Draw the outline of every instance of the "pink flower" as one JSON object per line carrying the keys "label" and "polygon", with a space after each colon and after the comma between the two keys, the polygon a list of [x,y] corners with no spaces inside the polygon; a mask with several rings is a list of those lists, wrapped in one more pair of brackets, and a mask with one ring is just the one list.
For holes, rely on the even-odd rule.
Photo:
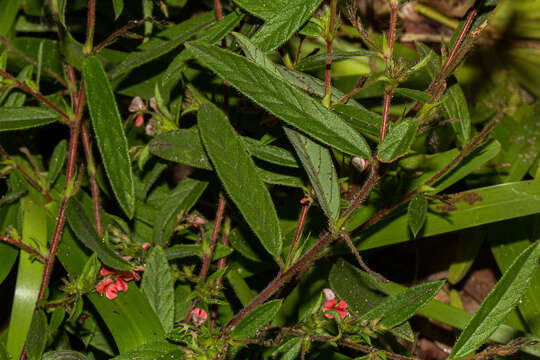
{"label": "pink flower", "polygon": [[201,309],[197,307],[198,308],[193,309],[191,314],[192,316],[193,323],[197,326],[198,326],[207,320],[207,312],[203,309]]}
{"label": "pink flower", "polygon": [[146,250],[144,251],[148,250],[151,246],[151,244],[147,242],[143,244],[142,245],[143,250]]}
{"label": "pink flower", "polygon": [[146,106],[143,101],[139,96],[137,96],[133,98],[128,110],[133,113],[137,113],[137,116],[135,122],[135,126],[138,127],[142,126],[144,123],[144,119],[143,114],[146,110]]}
{"label": "pink flower", "polygon": [[324,315],[328,318],[332,319],[333,317],[334,316],[326,312],[330,310],[335,310],[338,312],[342,319],[344,319],[348,314],[347,310],[346,310],[348,306],[345,301],[342,300],[337,303],[337,300],[334,299],[327,301],[326,302],[323,308]]}
{"label": "pink flower", "polygon": [[145,269],[139,266],[134,269],[136,270],[123,271],[112,269],[104,266],[100,270],[100,274],[105,277],[96,285],[96,291],[101,295],[105,294],[106,297],[111,300],[116,298],[118,291],[123,292],[128,291],[128,286],[126,282],[133,280],[140,280],[140,276],[136,271],[142,271]]}
{"label": "pink flower", "polygon": [[142,113],[139,112],[137,115],[134,125],[137,127],[139,127],[143,125],[144,123],[144,118],[142,114]]}

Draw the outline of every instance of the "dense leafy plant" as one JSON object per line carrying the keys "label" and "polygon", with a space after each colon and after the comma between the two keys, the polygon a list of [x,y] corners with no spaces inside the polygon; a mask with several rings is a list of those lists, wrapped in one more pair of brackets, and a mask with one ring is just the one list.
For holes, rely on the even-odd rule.
{"label": "dense leafy plant", "polygon": [[[531,94],[538,94],[538,62],[529,59],[532,77],[524,77],[515,43],[505,49],[506,66],[477,66],[512,36],[538,40],[537,26],[514,1],[475,1],[459,24],[421,3],[416,10],[456,29],[453,36],[438,49],[419,42],[407,47],[398,42],[399,12],[415,5],[404,0],[388,0],[383,8],[387,22],[384,32],[368,31],[369,17],[359,9],[360,1],[315,0],[143,1],[141,6],[122,1],[71,1],[1,1],[0,118],[2,169],[0,280],[15,279],[13,295],[3,297],[11,306],[9,325],[0,335],[0,358],[57,359],[255,358],[412,359],[415,336],[409,321],[416,313],[462,330],[450,353],[451,360],[511,355],[519,350],[540,357],[534,338],[540,336],[538,276],[540,192],[538,154],[540,147],[540,105],[533,105]],[[359,252],[448,233],[459,237],[457,253],[445,281],[421,282],[408,288],[390,281],[380,256],[401,256],[398,250],[370,257],[370,269]],[[466,276],[485,238],[503,275],[473,315],[434,299],[444,285],[452,290]],[[463,64],[463,60],[476,42],[478,52]],[[529,9],[538,16],[538,1],[531,0]],[[482,81],[477,75],[484,69],[491,69]],[[501,344],[482,349],[487,340]]]}

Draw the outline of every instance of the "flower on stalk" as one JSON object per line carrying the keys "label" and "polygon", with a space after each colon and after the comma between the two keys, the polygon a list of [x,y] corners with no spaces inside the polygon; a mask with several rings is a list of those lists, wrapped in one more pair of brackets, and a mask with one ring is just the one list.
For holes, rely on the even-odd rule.
{"label": "flower on stalk", "polygon": [[143,114],[146,110],[146,106],[141,98],[142,97],[137,96],[133,98],[131,103],[128,109],[129,111],[137,114],[136,119],[134,125],[137,127],[143,126],[144,120]]}
{"label": "flower on stalk", "polygon": [[118,291],[123,292],[128,291],[128,286],[127,282],[134,280],[140,280],[140,275],[136,272],[145,270],[142,266],[137,266],[134,270],[124,271],[117,270],[109,268],[105,266],[101,268],[100,273],[104,277],[95,287],[97,292],[101,295],[105,294],[106,297],[110,300],[116,299]]}

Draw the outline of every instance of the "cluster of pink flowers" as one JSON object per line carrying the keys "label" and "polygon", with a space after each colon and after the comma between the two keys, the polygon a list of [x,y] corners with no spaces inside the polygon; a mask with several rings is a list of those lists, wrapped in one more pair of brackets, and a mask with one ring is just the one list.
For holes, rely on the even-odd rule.
{"label": "cluster of pink flowers", "polygon": [[334,293],[331,289],[325,288],[323,291],[326,301],[323,307],[323,312],[325,316],[330,319],[333,319],[333,315],[332,315],[326,311],[333,310],[337,311],[343,320],[348,314],[347,310],[348,306],[344,300],[337,301]]}
{"label": "cluster of pink flowers", "polygon": [[[140,280],[141,278],[137,271],[144,271],[144,267],[138,265],[134,270],[124,271],[112,269],[104,265],[99,272],[104,277],[95,287],[100,296],[104,294],[110,301],[116,298],[119,292],[124,292],[128,290],[128,282],[132,280]],[[148,250],[152,246],[148,243],[146,243],[142,245],[143,250]]]}

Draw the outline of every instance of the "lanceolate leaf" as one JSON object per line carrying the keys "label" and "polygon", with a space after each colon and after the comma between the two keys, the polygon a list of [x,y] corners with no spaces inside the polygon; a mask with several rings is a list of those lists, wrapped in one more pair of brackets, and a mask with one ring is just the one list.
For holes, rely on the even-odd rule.
{"label": "lanceolate leaf", "polygon": [[406,321],[422,308],[435,297],[444,284],[443,280],[422,284],[409,288],[398,294],[389,298],[361,317],[359,321],[366,320],[370,321],[372,320],[381,319],[377,324],[388,328],[392,328]]}
{"label": "lanceolate leaf", "polygon": [[390,130],[379,146],[379,150],[377,156],[382,162],[391,162],[404,155],[408,152],[415,138],[418,127],[418,122],[412,119],[407,119],[402,122]]}
{"label": "lanceolate leaf", "polygon": [[155,341],[145,344],[134,349],[124,353],[114,358],[114,360],[144,360],[167,359],[173,359],[179,357],[172,357],[166,355],[178,349],[178,346],[167,341],[163,340],[158,340],[160,341]]}
{"label": "lanceolate leaf", "polygon": [[113,268],[121,270],[131,270],[132,266],[124,260],[105,244],[105,243],[99,236],[97,232],[86,216],[82,207],[78,202],[78,201],[72,198],[68,203],[66,207],[66,215],[69,225],[80,241],[87,247],[96,253],[101,261],[105,264]]}
{"label": "lanceolate leaf", "polygon": [[253,156],[262,160],[279,165],[284,166],[297,168],[299,166],[294,155],[290,152],[277,146],[268,145],[262,144],[260,142],[249,137],[242,137],[247,150]]}
{"label": "lanceolate leaf", "polygon": [[489,337],[504,320],[514,307],[528,287],[530,279],[538,267],[538,262],[540,255],[540,240],[532,244],[520,254],[492,290],[461,334],[453,348],[449,358],[454,359],[462,358],[471,354],[486,341]]}
{"label": "lanceolate leaf", "polygon": [[[12,359],[18,359],[23,349],[29,328],[31,324],[44,270],[44,264],[35,260],[31,254],[26,252],[21,252],[20,254],[15,292],[11,313],[10,324],[17,324],[9,327],[6,348]],[[26,197],[21,200],[22,216],[22,242],[28,246],[35,248],[37,244],[41,252],[45,252],[47,248],[47,216],[46,211],[43,206],[32,201],[30,197]]]}
{"label": "lanceolate leaf", "polygon": [[270,51],[275,49],[287,41],[311,16],[323,0],[289,0],[280,10],[279,12],[267,20],[263,26],[255,33],[251,39],[253,43],[266,52]]}
{"label": "lanceolate leaf", "polygon": [[168,262],[164,252],[160,246],[156,246],[150,253],[146,259],[146,264],[144,273],[141,284],[141,288],[146,297],[160,320],[165,332],[172,330],[174,319],[174,281],[172,277]]}
{"label": "lanceolate leaf", "polygon": [[49,124],[58,120],[59,116],[57,113],[47,108],[26,106],[24,107],[0,107],[0,132],[5,131],[18,130],[30,128]]}
{"label": "lanceolate leaf", "polygon": [[247,153],[241,140],[222,112],[214,105],[210,103],[205,103],[200,106],[198,116],[198,123],[202,139],[211,160],[218,175],[229,195],[237,206],[251,228],[268,252],[275,255],[280,253],[282,240],[276,211],[269,193],[259,176],[253,161]]}
{"label": "lanceolate leaf", "polygon": [[287,2],[286,0],[233,0],[236,4],[248,12],[264,20],[268,20],[275,16],[276,14],[280,13]]}
{"label": "lanceolate leaf", "polygon": [[469,139],[471,130],[471,119],[466,99],[462,89],[457,82],[447,88],[446,92],[442,99],[442,103],[455,130],[458,137],[463,143],[467,143]]}
{"label": "lanceolate leaf", "polygon": [[370,150],[365,140],[348,125],[337,115],[323,106],[317,101],[294,87],[268,70],[256,64],[241,56],[215,46],[197,42],[189,44],[189,49],[198,60],[236,88],[261,106],[286,122],[300,129],[320,141],[346,153],[366,158],[370,158]]}
{"label": "lanceolate leaf", "polygon": [[408,209],[408,215],[409,225],[415,238],[418,233],[424,224],[426,219],[428,205],[427,200],[423,194],[418,194],[412,198],[409,204]]}
{"label": "lanceolate leaf", "polygon": [[286,127],[284,127],[285,132],[295,149],[297,154],[300,159],[314,189],[318,202],[331,223],[335,223],[339,215],[340,193],[336,171],[333,164],[332,158],[328,149],[296,131]]}
{"label": "lanceolate leaf", "polygon": [[67,144],[65,140],[61,140],[56,146],[51,157],[50,161],[49,170],[47,174],[47,183],[48,187],[51,187],[60,173],[62,169],[63,165],[65,161],[67,150]]}
{"label": "lanceolate leaf", "polygon": [[282,300],[272,300],[260,305],[246,315],[235,327],[231,334],[232,338],[243,339],[247,339],[255,336],[256,331],[268,323],[273,319],[281,307]]}
{"label": "lanceolate leaf", "polygon": [[104,70],[98,58],[93,55],[84,60],[82,71],[87,95],[87,101],[98,146],[106,173],[116,198],[126,215],[131,218],[135,209],[135,194],[132,171],[128,151],[128,146],[121,119],[112,90]]}
{"label": "lanceolate leaf", "polygon": [[204,169],[213,170],[202,144],[197,126],[192,128],[174,131],[161,134],[153,138],[149,145],[150,152],[155,155],[167,160],[185,164]]}
{"label": "lanceolate leaf", "polygon": [[164,246],[168,241],[174,230],[174,226],[178,221],[177,216],[181,214],[186,214],[195,204],[206,188],[208,183],[187,178],[180,182],[162,206],[154,224],[153,237],[153,241],[154,245]]}
{"label": "lanceolate leaf", "polygon": [[344,51],[334,51],[331,55],[323,54],[318,54],[304,58],[295,66],[295,70],[304,71],[313,70],[323,68],[326,66],[326,59],[330,58],[334,61],[344,60],[360,56],[375,56],[379,53],[373,51],[365,50],[360,50],[356,51],[352,51],[348,52]]}

